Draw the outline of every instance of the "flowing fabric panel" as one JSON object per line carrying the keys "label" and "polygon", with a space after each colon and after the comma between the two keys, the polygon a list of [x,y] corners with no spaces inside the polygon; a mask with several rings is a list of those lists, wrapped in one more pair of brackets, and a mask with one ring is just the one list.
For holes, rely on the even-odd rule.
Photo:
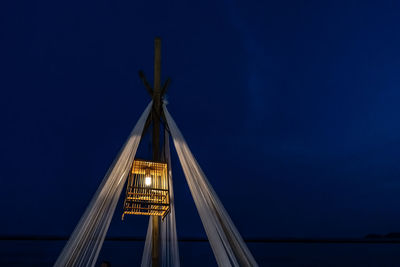
{"label": "flowing fabric panel", "polygon": [[146,237],[145,244],[142,257],[141,266],[142,267],[151,267],[152,261],[152,219],[150,215],[149,220],[149,222]]}
{"label": "flowing fabric panel", "polygon": [[127,140],[105,176],[91,201],[58,258],[54,266],[94,266],[96,262],[117,204],[119,198],[135,156],[141,137],[146,120],[151,110],[152,102],[150,102],[133,129]]}
{"label": "flowing fabric panel", "polygon": [[258,266],[256,262],[219,199],[196,160],[192,154],[187,144],[165,105],[163,107],[167,122],[169,128],[188,184],[196,206],[217,262],[219,266]]}
{"label": "flowing fabric panel", "polygon": [[165,149],[164,153],[165,155],[165,159],[168,165],[168,171],[170,198],[170,212],[164,219],[161,223],[161,240],[162,262],[162,267],[179,267],[180,265],[179,252],[177,235],[176,224],[175,209],[174,194],[172,174],[171,164],[170,149],[169,138],[169,134],[166,130],[165,135]]}
{"label": "flowing fabric panel", "polygon": [[[161,267],[179,267],[180,265],[178,242],[177,236],[176,223],[175,212],[174,195],[172,175],[171,164],[170,152],[169,135],[167,131],[165,134],[165,140],[164,153],[163,157],[165,161],[168,165],[168,176],[170,199],[170,212],[160,223],[161,252]],[[152,261],[152,220],[150,216],[146,239],[142,258],[141,267],[151,267]]]}

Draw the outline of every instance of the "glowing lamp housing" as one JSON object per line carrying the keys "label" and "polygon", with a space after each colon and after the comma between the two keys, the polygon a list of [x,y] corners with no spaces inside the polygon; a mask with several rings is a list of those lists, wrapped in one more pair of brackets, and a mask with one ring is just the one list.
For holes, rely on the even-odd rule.
{"label": "glowing lamp housing", "polygon": [[169,197],[168,172],[167,164],[162,162],[146,161],[136,159],[133,163],[128,179],[122,217],[124,219],[125,214],[144,215],[160,216],[164,217],[169,211],[170,198]]}

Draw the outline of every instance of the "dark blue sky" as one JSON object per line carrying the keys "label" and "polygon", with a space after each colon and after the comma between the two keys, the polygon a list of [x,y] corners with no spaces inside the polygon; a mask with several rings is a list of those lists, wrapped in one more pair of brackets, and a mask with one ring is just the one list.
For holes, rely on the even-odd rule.
{"label": "dark blue sky", "polygon": [[[153,53],[153,37],[163,37],[163,78],[170,76],[172,80],[168,96],[170,110],[191,148],[242,235],[246,237],[360,237],[371,232],[382,233],[400,231],[399,197],[400,151],[400,48],[400,4],[382,1],[332,1],[200,1],[160,1],[87,1],[11,1],[1,4],[0,67],[0,110],[2,125],[0,136],[0,208],[2,212],[0,234],[32,234],[67,235],[72,231],[110,164],[150,99],[136,73],[141,68],[152,81]],[[201,224],[175,155],[174,156],[178,235],[182,237],[204,235]],[[120,219],[122,210],[119,206],[110,229],[110,235],[145,235],[145,217],[131,217],[122,223]],[[140,150],[145,154],[149,144],[145,142]]]}

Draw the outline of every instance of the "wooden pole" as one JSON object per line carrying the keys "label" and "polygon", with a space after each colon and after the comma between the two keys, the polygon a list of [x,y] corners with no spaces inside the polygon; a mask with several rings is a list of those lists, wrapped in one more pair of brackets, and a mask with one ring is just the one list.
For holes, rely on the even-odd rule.
{"label": "wooden pole", "polygon": [[[155,53],[154,60],[154,77],[153,100],[153,111],[152,109],[153,133],[152,139],[153,147],[153,161],[160,161],[160,134],[161,100],[161,39],[156,36],[154,44]],[[160,220],[159,216],[152,216],[152,222],[153,226],[152,231],[152,267],[160,267],[160,235],[159,230]]]}

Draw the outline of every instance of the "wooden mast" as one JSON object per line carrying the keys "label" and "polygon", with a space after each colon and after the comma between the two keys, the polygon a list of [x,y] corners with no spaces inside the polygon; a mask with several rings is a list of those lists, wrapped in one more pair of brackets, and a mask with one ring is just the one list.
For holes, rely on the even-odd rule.
{"label": "wooden mast", "polygon": [[[162,99],[168,88],[170,81],[169,77],[161,87],[161,38],[156,37],[154,41],[154,88],[148,83],[143,71],[139,71],[139,76],[142,80],[148,93],[152,97],[153,103],[151,114],[146,122],[143,133],[145,133],[147,128],[152,124],[153,127],[152,136],[153,161],[161,161],[160,144],[160,130],[161,119],[165,120],[165,117],[162,111]],[[153,216],[151,218],[153,227],[152,234],[152,267],[159,267],[161,262],[160,249],[160,216]]]}
{"label": "wooden mast", "polygon": [[[161,39],[158,37],[156,37],[154,43],[154,76],[153,99],[152,121],[153,123],[153,134],[152,138],[153,148],[153,161],[160,161],[160,129],[161,107]],[[160,267],[160,216],[152,216],[152,267]]]}

